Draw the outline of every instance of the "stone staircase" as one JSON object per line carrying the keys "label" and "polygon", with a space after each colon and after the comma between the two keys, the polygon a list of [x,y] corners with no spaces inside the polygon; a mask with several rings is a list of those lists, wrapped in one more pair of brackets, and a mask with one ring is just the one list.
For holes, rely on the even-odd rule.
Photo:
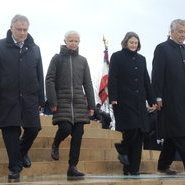
{"label": "stone staircase", "polygon": [[[66,181],[66,173],[68,166],[68,157],[70,142],[70,136],[61,144],[60,149],[60,161],[53,161],[50,156],[51,146],[57,127],[52,125],[50,116],[41,116],[42,125],[43,129],[41,130],[30,151],[29,155],[32,161],[32,167],[28,169],[24,169],[21,175],[23,179],[21,183],[23,185],[26,180],[25,184],[33,183],[29,181],[34,181],[34,184],[80,184],[89,184],[93,185],[110,184],[108,185],[124,184],[123,179],[127,178],[122,175],[122,166],[119,162],[117,158],[117,153],[114,147],[114,143],[121,141],[121,134],[118,132],[110,130],[101,129],[101,124],[97,122],[92,121],[90,125],[85,125],[85,130],[82,142],[80,157],[80,161],[78,165],[78,169],[87,174],[86,180],[80,181]],[[142,156],[141,173],[146,174],[156,174],[156,162],[158,158],[159,152],[157,151],[152,151],[144,150]],[[6,177],[8,172],[7,167],[7,160],[8,162],[6,151],[2,140],[2,136],[0,134],[0,185],[7,181]],[[153,179],[148,176],[144,179],[148,181],[148,184],[144,181],[142,183],[141,179],[134,183],[134,185],[141,185],[165,184],[167,180],[156,180],[156,178]],[[184,171],[181,162],[174,162],[173,168],[180,172]],[[177,185],[185,185],[185,179],[181,176],[177,179],[179,184]],[[130,185],[130,180],[126,184]],[[111,177],[118,177],[114,178]]]}

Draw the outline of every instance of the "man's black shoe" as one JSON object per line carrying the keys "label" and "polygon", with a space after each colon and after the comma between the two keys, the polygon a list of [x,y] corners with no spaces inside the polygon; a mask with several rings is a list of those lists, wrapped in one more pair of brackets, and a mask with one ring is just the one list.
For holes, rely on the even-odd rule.
{"label": "man's black shoe", "polygon": [[31,161],[27,154],[23,156],[23,167],[26,168],[30,168],[31,166]]}
{"label": "man's black shoe", "polygon": [[136,175],[137,176],[141,174],[138,172],[130,172],[130,175]]}
{"label": "man's black shoe", "polygon": [[51,156],[53,160],[59,160],[59,148],[57,147],[53,144],[52,143]]}
{"label": "man's black shoe", "polygon": [[78,171],[76,167],[77,166],[71,166],[68,168],[67,175],[67,176],[74,177],[81,177],[85,176],[85,174],[81,172]]}
{"label": "man's black shoe", "polygon": [[129,157],[125,154],[120,154],[119,153],[118,158],[122,164],[127,165],[129,165],[130,164],[128,158]]}
{"label": "man's black shoe", "polygon": [[15,172],[9,171],[8,178],[8,182],[10,183],[19,182],[20,181],[20,177],[19,173]]}
{"label": "man's black shoe", "polygon": [[129,172],[125,171],[122,173],[127,176],[128,174],[129,176]]}
{"label": "man's black shoe", "polygon": [[132,172],[124,171],[123,174],[127,176],[130,175],[132,175],[135,176],[133,175],[137,176],[141,174],[138,172]]}
{"label": "man's black shoe", "polygon": [[178,173],[174,170],[172,170],[168,168],[169,169],[159,170],[159,169],[157,170],[161,173],[164,173],[168,175],[176,175]]}

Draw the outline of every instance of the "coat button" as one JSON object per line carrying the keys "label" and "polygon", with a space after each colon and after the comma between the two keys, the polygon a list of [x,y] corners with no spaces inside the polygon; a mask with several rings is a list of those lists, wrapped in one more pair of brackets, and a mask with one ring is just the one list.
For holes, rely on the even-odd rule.
{"label": "coat button", "polygon": [[139,93],[139,90],[134,91],[137,93]]}
{"label": "coat button", "polygon": [[138,80],[138,78],[135,78],[135,82],[139,81]]}
{"label": "coat button", "polygon": [[136,70],[139,68],[137,66],[133,68]]}
{"label": "coat button", "polygon": [[135,57],[132,57],[133,60],[135,60]]}
{"label": "coat button", "polygon": [[20,58],[20,62],[22,62],[22,58]]}

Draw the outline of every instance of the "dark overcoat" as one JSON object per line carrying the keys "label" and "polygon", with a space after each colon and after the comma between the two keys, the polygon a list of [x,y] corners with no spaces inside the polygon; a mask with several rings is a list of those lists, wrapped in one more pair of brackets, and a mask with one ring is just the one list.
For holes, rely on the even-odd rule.
{"label": "dark overcoat", "polygon": [[44,92],[43,73],[41,57],[39,48],[34,42],[32,38],[29,34],[26,40],[25,40],[23,48],[21,49],[17,46],[15,44],[12,38],[12,34],[10,30],[7,33],[7,38],[0,40],[0,127],[16,126],[31,127],[40,127],[39,111],[38,107],[44,105]]}
{"label": "dark overcoat", "polygon": [[109,101],[117,101],[118,103],[117,105],[113,105],[113,107],[116,123],[116,130],[120,131],[124,131],[126,129],[132,129],[139,128],[143,131],[147,131],[147,117],[146,100],[148,100],[148,103],[151,105],[156,102],[154,100],[149,77],[146,66],[146,61],[144,57],[136,52],[131,51],[127,49],[123,49],[115,53],[111,56],[110,65],[108,84],[109,97]]}
{"label": "dark overcoat", "polygon": [[46,77],[46,91],[47,97],[50,107],[57,107],[57,111],[53,113],[53,124],[57,124],[59,122],[69,122],[73,124],[78,123],[89,123],[90,121],[88,115],[88,110],[96,108],[95,107],[94,93],[88,64],[86,58],[78,54],[78,50],[72,51],[74,50],[69,50],[66,46],[62,46],[61,49],[60,54],[56,54],[52,59],[50,63]]}
{"label": "dark overcoat", "polygon": [[185,137],[185,46],[177,44],[172,40],[168,40],[158,45],[155,50],[154,55],[153,63],[152,78],[152,82],[156,97],[162,98],[163,104],[163,108],[159,113],[161,132],[162,136],[167,137]]}

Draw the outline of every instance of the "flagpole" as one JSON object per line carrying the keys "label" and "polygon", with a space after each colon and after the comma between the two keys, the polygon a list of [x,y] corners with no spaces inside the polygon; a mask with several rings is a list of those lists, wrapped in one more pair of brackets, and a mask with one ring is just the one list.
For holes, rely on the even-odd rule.
{"label": "flagpole", "polygon": [[108,42],[103,35],[103,40],[105,49],[107,50],[108,48]]}
{"label": "flagpole", "polygon": [[[102,106],[104,105],[104,111],[110,114],[112,122],[111,120],[111,126],[114,130],[115,128],[115,121],[112,109],[112,106],[110,106],[109,101],[108,94],[106,94],[106,100],[103,101]],[[109,68],[109,64],[108,49],[108,42],[106,38],[105,38],[103,34],[103,41],[105,50],[104,51],[104,66],[106,66],[106,68]],[[107,82],[107,81],[103,83],[106,84],[106,87],[104,85],[104,89],[103,89],[105,92],[105,87],[106,89],[107,87]],[[107,75],[106,76],[108,77],[108,69],[106,72]],[[101,84],[100,82],[100,86],[101,88]],[[101,101],[102,101],[101,97],[100,97]],[[100,95],[100,94],[99,92],[99,97]],[[108,78],[106,79],[108,80]]]}
{"label": "flagpole", "polygon": [[[105,49],[105,53],[107,51],[108,53],[108,41],[103,34],[103,41]],[[104,102],[105,111],[107,112],[107,110],[110,114],[110,108],[109,104],[108,99]]]}

